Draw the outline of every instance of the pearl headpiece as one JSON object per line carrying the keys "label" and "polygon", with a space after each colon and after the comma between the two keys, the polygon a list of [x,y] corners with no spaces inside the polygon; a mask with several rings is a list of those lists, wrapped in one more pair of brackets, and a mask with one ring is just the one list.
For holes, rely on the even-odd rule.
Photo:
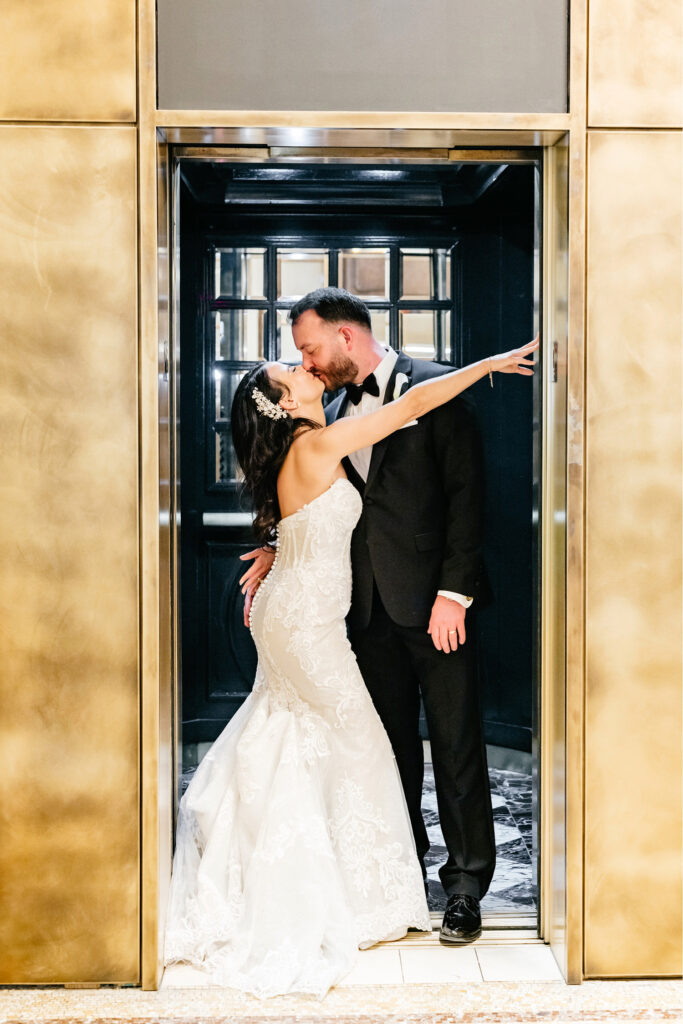
{"label": "pearl headpiece", "polygon": [[274,420],[285,418],[288,414],[281,406],[277,405],[267,398],[258,388],[254,387],[251,392],[252,397],[260,414],[264,415]]}

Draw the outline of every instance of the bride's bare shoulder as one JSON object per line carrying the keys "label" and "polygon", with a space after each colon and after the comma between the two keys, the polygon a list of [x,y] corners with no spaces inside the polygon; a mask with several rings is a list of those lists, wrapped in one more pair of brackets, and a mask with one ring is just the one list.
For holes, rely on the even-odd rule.
{"label": "bride's bare shoulder", "polygon": [[310,475],[312,467],[316,460],[315,455],[316,447],[315,436],[325,428],[300,430],[294,438],[281,467],[280,475],[299,477],[305,477]]}
{"label": "bride's bare shoulder", "polygon": [[326,426],[320,426],[316,428],[306,428],[298,431],[293,440],[287,458],[296,460],[304,457],[307,461],[315,457],[315,453],[320,450],[322,442],[330,427]]}
{"label": "bride's bare shoulder", "polygon": [[294,439],[282,465],[278,479],[278,490],[290,489],[296,492],[317,493],[328,484],[339,468],[339,459],[335,457],[321,441],[328,428],[321,427],[317,429],[304,430]]}

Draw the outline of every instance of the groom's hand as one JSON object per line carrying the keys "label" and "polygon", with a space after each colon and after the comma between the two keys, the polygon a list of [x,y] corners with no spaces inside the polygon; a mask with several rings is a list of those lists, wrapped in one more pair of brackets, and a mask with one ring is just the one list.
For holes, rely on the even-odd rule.
{"label": "groom's hand", "polygon": [[466,608],[457,601],[441,596],[437,596],[432,608],[428,630],[436,649],[445,653],[449,653],[457,650],[459,644],[464,644],[466,639],[465,620]]}
{"label": "groom's hand", "polygon": [[240,560],[248,560],[253,559],[253,563],[239,581],[242,593],[245,597],[244,614],[244,623],[248,628],[249,622],[249,613],[254,594],[262,580],[271,569],[275,556],[274,550],[267,547],[262,547],[250,551],[240,556]]}
{"label": "groom's hand", "polygon": [[264,546],[247,552],[240,556],[240,560],[253,560],[253,563],[240,579],[239,583],[244,595],[250,590],[267,575],[271,568],[275,557],[275,551],[271,548]]}

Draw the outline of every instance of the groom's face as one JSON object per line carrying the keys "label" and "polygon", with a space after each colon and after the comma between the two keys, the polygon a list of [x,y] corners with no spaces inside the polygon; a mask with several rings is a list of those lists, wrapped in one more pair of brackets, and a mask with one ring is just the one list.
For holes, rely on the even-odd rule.
{"label": "groom's face", "polygon": [[350,355],[353,345],[353,329],[351,325],[340,323],[329,323],[320,318],[314,310],[306,310],[297,320],[292,329],[295,345],[301,353],[304,368],[322,381],[327,391],[334,391],[346,384],[355,381],[358,375],[358,367]]}

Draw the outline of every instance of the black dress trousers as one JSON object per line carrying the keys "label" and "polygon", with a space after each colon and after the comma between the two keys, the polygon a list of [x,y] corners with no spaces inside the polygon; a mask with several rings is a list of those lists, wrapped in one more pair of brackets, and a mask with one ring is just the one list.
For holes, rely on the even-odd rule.
{"label": "black dress trousers", "polygon": [[475,667],[474,605],[468,609],[466,618],[467,640],[452,653],[437,651],[425,627],[398,626],[387,614],[375,584],[370,622],[365,629],[350,629],[350,640],[370,695],[392,743],[404,789],[419,858],[425,874],[424,859],[430,845],[421,811],[424,766],[423,747],[419,732],[420,692],[423,698],[430,739],[440,824],[449,854],[446,864],[438,870],[446,894],[465,893],[481,899],[489,888],[495,865],[496,853],[489,782]]}

